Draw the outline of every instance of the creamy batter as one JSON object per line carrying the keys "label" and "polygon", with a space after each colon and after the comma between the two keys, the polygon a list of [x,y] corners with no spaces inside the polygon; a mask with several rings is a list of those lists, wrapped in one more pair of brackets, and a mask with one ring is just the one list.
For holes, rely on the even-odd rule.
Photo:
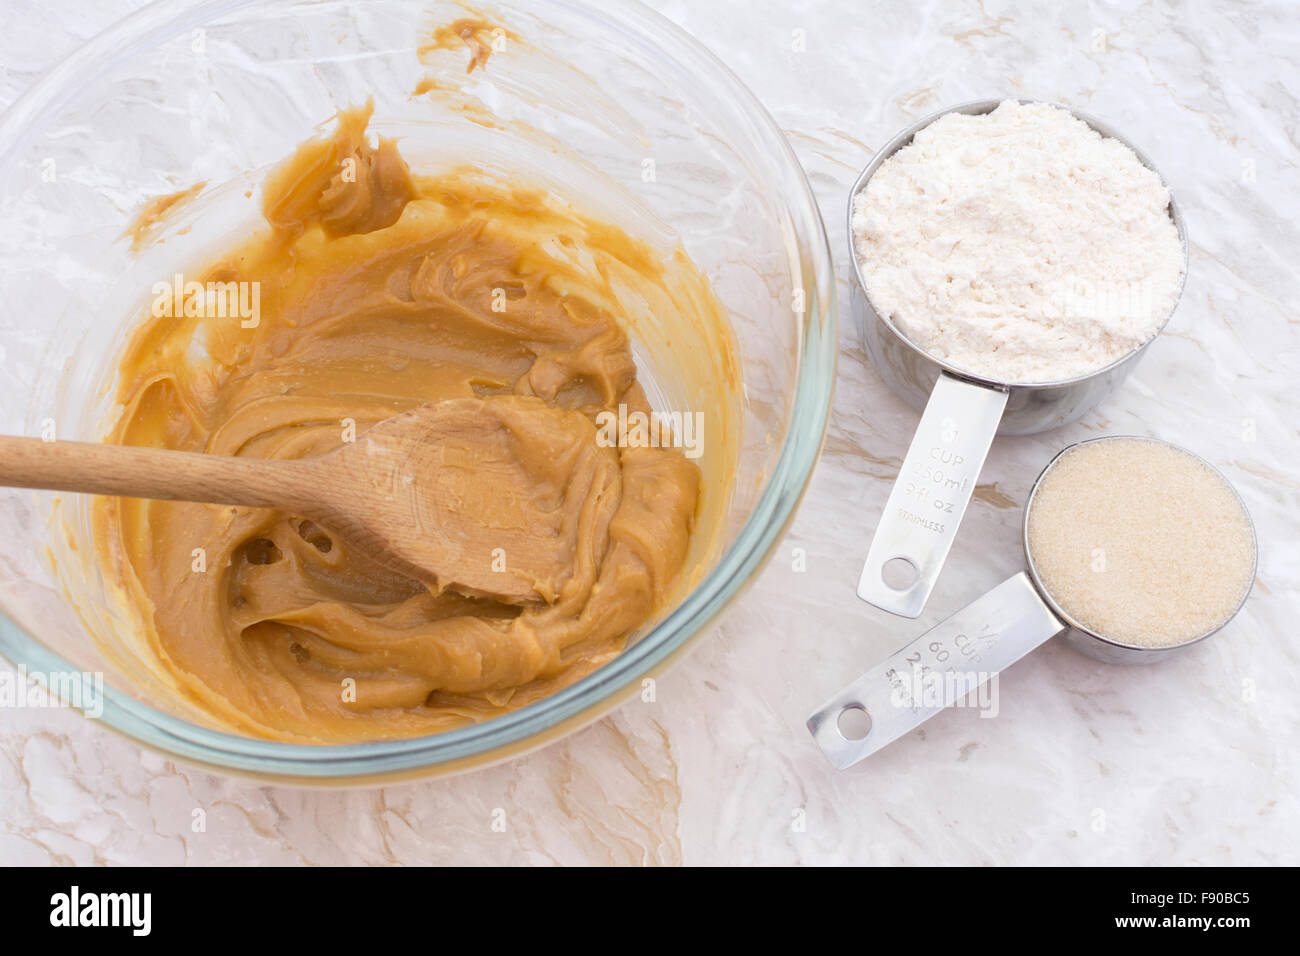
{"label": "creamy batter", "polygon": [[[263,196],[269,231],[210,265],[199,282],[257,283],[259,309],[254,328],[246,318],[185,315],[150,318],[134,335],[117,369],[123,412],[109,441],[262,458],[297,458],[329,451],[385,418],[424,402],[482,399],[506,421],[518,403],[550,409],[542,426],[594,443],[597,431],[574,423],[620,407],[649,412],[614,295],[599,279],[621,276],[662,285],[681,261],[664,262],[618,230],[556,209],[539,194],[479,181],[469,174],[428,178],[412,175],[393,142],[367,143],[368,109],[342,112],[336,133],[307,143],[268,179]],[[430,588],[345,545],[328,529],[288,512],[136,499],[99,499],[94,517],[107,577],[121,586],[151,647],[177,687],[221,723],[262,737],[332,743],[440,731],[537,700],[601,666],[657,611],[684,570],[700,493],[700,469],[673,447],[626,447],[583,452],[599,473],[579,499],[539,491],[519,521],[552,534],[560,511],[580,517],[569,559],[534,606]],[[447,454],[466,462],[501,462],[511,447],[499,428],[458,431]],[[493,511],[491,470],[459,484],[467,509]]]}

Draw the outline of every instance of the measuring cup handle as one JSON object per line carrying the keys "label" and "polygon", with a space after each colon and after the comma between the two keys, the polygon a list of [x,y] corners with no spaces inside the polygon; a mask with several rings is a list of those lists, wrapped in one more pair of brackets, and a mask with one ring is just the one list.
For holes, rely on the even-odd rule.
{"label": "measuring cup handle", "polygon": [[[884,747],[981,686],[1067,626],[1044,603],[1026,573],[1021,571],[917,638],[832,697],[808,719],[807,726],[818,746],[838,769],[844,769]],[[870,722],[865,735],[846,733],[840,721],[849,711],[860,722]]]}
{"label": "measuring cup handle", "polygon": [[857,596],[879,608],[911,619],[920,615],[937,580],[971,496],[1008,399],[1008,391],[964,381],[942,372],[934,387],[874,535],[858,585]]}

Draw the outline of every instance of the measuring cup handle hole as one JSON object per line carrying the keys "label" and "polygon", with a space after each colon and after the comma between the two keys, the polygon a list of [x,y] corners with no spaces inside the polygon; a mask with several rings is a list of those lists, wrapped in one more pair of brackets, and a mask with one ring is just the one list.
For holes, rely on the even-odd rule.
{"label": "measuring cup handle hole", "polygon": [[919,576],[918,568],[912,561],[907,558],[899,556],[891,558],[883,563],[881,567],[881,579],[886,586],[896,591],[907,591],[915,584]]}
{"label": "measuring cup handle hole", "polygon": [[870,715],[864,707],[859,704],[849,704],[842,709],[836,721],[837,730],[846,741],[860,741],[866,738],[871,731],[872,723]]}

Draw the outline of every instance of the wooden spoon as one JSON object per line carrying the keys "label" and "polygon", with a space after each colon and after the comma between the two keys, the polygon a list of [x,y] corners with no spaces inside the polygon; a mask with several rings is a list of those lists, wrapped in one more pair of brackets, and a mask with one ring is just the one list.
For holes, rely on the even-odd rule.
{"label": "wooden spoon", "polygon": [[269,460],[127,446],[0,436],[0,485],[276,509],[313,520],[360,551],[440,592],[444,588],[519,605],[552,599],[573,556],[573,522],[551,517],[571,480],[591,488],[595,447],[592,425],[579,413],[559,410],[534,399],[510,396],[491,399],[462,399],[422,405],[372,426],[354,441],[320,456],[295,460]]}

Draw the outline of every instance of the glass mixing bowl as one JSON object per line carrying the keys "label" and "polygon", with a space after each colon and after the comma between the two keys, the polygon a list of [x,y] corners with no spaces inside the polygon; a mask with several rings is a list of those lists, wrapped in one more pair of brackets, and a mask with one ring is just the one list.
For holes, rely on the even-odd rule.
{"label": "glass mixing bowl", "polygon": [[[252,739],[215,729],[160,688],[145,664],[93,640],[113,615],[90,543],[86,498],[0,489],[0,653],[32,674],[104,673],[101,722],[148,747],[219,771],[303,783],[375,781],[458,770],[511,756],[589,723],[642,686],[705,629],[761,567],[793,514],[818,456],[831,401],[836,343],[833,268],[817,205],[796,158],[768,114],[723,64],[669,22],[636,4],[550,0],[484,4],[480,15],[502,28],[481,36],[489,61],[471,66],[469,46],[433,40],[434,27],[467,15],[463,6],[380,0],[356,3],[224,0],[196,4],[154,3],[100,35],[39,82],[0,119],[0,378],[2,431],[94,441],[111,417],[112,362],[153,281],[228,245],[258,221],[257,190],[266,171],[342,107],[375,98],[375,131],[398,138],[414,169],[453,162],[525,168],[535,180],[658,247],[682,246],[713,287],[736,336],[739,386],[734,416],[736,457],[719,542],[688,593],[605,667],[542,701],[483,723],[428,737],[341,746],[311,746]],[[166,219],[138,255],[124,235],[145,201],[201,182],[204,192]],[[691,408],[690,383],[652,382],[649,393]]]}

